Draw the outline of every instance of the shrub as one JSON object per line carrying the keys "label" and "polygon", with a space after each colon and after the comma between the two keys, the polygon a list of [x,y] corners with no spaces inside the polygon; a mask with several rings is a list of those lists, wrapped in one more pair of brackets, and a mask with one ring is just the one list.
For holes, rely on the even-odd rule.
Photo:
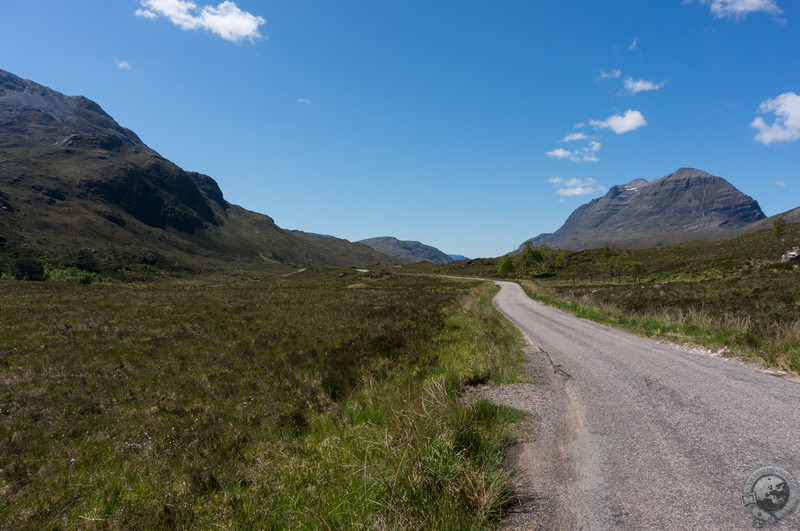
{"label": "shrub", "polygon": [[18,280],[41,281],[45,280],[45,269],[43,264],[39,260],[28,258],[23,258],[15,261],[11,268],[11,273],[14,278]]}
{"label": "shrub", "polygon": [[81,270],[74,267],[69,267],[64,269],[47,269],[45,273],[46,280],[57,281],[64,281],[71,282],[83,285],[88,285],[97,282],[107,282],[112,279],[102,277],[96,273]]}
{"label": "shrub", "polygon": [[500,260],[497,271],[499,275],[507,277],[511,275],[515,272],[515,267],[512,258],[509,256],[503,256]]}

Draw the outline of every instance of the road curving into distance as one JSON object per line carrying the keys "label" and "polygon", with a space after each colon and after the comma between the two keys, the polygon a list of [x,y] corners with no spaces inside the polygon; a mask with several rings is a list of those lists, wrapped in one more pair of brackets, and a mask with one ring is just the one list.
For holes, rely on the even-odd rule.
{"label": "road curving into distance", "polygon": [[[529,522],[524,527],[532,529],[560,528],[583,529],[753,529],[756,521],[743,503],[743,489],[748,476],[764,466],[778,466],[800,480],[800,382],[771,376],[744,364],[694,353],[571,316],[531,300],[516,283],[498,282],[501,288],[494,305],[522,331],[532,345],[533,356],[552,370],[543,379],[555,403],[555,427],[543,429],[551,435],[537,436],[538,456],[554,456],[563,462],[544,468],[535,480],[533,497],[546,501],[546,522]],[[780,520],[776,529],[800,529],[800,506]]]}

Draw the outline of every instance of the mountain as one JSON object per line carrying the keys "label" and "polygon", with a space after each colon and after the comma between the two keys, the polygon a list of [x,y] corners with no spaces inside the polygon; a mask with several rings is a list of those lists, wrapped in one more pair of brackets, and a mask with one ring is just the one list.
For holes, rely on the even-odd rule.
{"label": "mountain", "polygon": [[20,256],[35,257],[51,265],[71,265],[77,255],[90,256],[94,269],[110,274],[134,270],[163,269],[199,272],[218,269],[291,266],[366,266],[388,259],[363,244],[281,229],[270,217],[227,203],[217,183],[207,175],[183,170],[144,144],[134,132],[121,126],[98,105],[85,97],[64,95],[0,69],[0,265]]}
{"label": "mountain", "polygon": [[379,252],[405,262],[421,262],[425,261],[433,263],[448,263],[454,260],[438,249],[434,247],[423,244],[417,241],[405,241],[392,237],[376,237],[368,239],[362,240],[358,242],[366,245]]}
{"label": "mountain", "polygon": [[741,192],[724,179],[698,169],[682,168],[676,172],[651,182],[641,179],[612,187],[607,194],[577,208],[557,231],[551,234],[542,234],[529,240],[533,244],[546,244],[551,247],[575,250],[601,247],[640,248],[695,239],[715,239],[738,234],[745,227],[766,217],[756,201]]}
{"label": "mountain", "polygon": [[449,254],[448,255],[448,256],[452,261],[469,260],[469,257],[463,255]]}

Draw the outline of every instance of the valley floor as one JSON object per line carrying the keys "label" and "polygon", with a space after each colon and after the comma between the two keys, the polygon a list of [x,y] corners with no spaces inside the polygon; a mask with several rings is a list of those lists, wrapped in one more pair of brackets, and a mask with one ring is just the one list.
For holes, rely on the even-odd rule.
{"label": "valley floor", "polygon": [[484,401],[464,405],[459,396],[465,386],[485,382],[514,382],[519,376],[519,335],[491,306],[492,287],[488,284],[348,270],[309,270],[287,277],[265,277],[211,285],[181,284],[30,282],[0,281],[0,509],[1,528],[107,528],[347,528],[362,527],[479,529],[494,526],[512,495],[512,473],[503,461],[512,425],[521,419],[519,412]]}

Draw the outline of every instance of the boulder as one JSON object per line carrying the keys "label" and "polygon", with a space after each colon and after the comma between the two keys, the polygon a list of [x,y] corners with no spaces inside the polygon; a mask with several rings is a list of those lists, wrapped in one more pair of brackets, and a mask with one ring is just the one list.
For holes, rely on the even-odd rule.
{"label": "boulder", "polygon": [[800,262],[800,247],[794,247],[782,255],[781,262]]}

